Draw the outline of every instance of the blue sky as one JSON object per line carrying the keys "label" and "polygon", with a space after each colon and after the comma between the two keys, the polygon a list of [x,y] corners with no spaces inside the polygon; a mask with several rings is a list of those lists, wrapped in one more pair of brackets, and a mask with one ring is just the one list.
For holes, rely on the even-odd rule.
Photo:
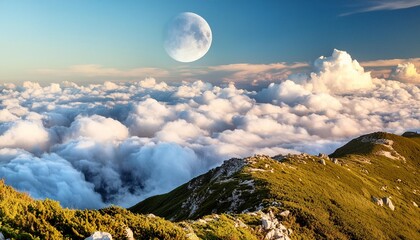
{"label": "blue sky", "polygon": [[[282,62],[309,62],[322,55],[329,55],[335,47],[350,52],[354,58],[362,61],[383,59],[420,57],[420,27],[420,9],[418,0],[384,1],[307,0],[279,1],[225,1],[219,0],[197,1],[145,1],[75,0],[69,1],[35,0],[0,0],[0,81],[11,81],[24,78],[33,78],[38,69],[63,69],[70,66],[91,64],[120,69],[147,68],[167,68],[209,66],[240,63],[263,64]],[[173,16],[186,11],[195,12],[206,19],[213,31],[213,44],[206,56],[196,62],[187,64],[175,62],[165,52],[162,45],[165,26]]]}

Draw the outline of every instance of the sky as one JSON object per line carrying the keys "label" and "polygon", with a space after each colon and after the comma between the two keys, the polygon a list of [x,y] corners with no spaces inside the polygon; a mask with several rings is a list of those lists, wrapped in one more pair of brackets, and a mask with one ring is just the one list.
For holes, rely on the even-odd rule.
{"label": "sky", "polygon": [[[341,0],[299,1],[219,1],[215,0],[205,1],[145,1],[75,0],[71,1],[31,0],[0,0],[0,82],[12,82],[30,80],[42,82],[50,81],[102,81],[104,76],[93,76],[63,74],[64,70],[77,66],[97,66],[125,71],[144,69],[138,74],[131,78],[148,76],[175,81],[175,77],[170,77],[157,70],[175,72],[182,68],[190,69],[239,63],[258,64],[309,62],[322,55],[329,55],[334,48],[349,51],[358,61],[368,61],[382,59],[403,59],[419,57],[420,53],[420,29],[415,27],[420,21],[419,0],[382,1],[347,1]],[[163,47],[165,27],[175,15],[187,11],[196,13],[206,19],[213,31],[213,42],[209,52],[202,59],[188,64],[176,62],[167,55]],[[113,80],[123,80],[129,78],[123,74],[116,74],[108,77]],[[217,78],[216,72],[206,78],[193,72],[196,79],[202,78],[206,79]]]}
{"label": "sky", "polygon": [[[0,0],[0,178],[13,187],[38,199],[48,198],[60,201],[61,206],[75,208],[101,208],[112,204],[128,207],[148,197],[167,192],[233,157],[240,158],[261,154],[272,156],[291,153],[328,154],[354,138],[377,131],[401,134],[407,131],[420,131],[420,27],[419,0],[377,1],[312,0],[308,1],[140,1],[74,0],[70,1]],[[203,17],[212,29],[212,44],[206,55],[190,64],[174,61],[164,50],[164,33],[172,18],[187,10]],[[392,146],[386,146],[391,150],[374,153],[383,157],[393,158]]]}

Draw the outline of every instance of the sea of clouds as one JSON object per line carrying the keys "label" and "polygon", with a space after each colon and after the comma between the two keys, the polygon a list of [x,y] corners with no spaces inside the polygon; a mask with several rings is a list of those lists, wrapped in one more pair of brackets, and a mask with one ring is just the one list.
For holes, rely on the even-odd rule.
{"label": "sea of clouds", "polygon": [[99,208],[112,204],[128,207],[147,197],[166,192],[233,157],[244,157],[256,154],[272,155],[301,152],[315,153],[322,152],[329,153],[350,139],[359,135],[376,131],[385,131],[401,133],[407,130],[420,130],[420,88],[413,83],[419,77],[411,64],[399,65],[393,73],[397,81],[374,78],[344,51],[335,50],[331,56],[317,59],[310,74],[293,74],[286,80],[273,83],[256,92],[238,88],[233,84],[215,86],[209,83],[200,81],[169,84],[150,78],[135,82],[108,82],[83,86],[68,82],[41,87],[38,83],[26,82],[19,86],[12,84],[0,84],[0,178],[4,178],[6,183],[37,198],[48,198],[59,200],[63,206],[78,208]]}

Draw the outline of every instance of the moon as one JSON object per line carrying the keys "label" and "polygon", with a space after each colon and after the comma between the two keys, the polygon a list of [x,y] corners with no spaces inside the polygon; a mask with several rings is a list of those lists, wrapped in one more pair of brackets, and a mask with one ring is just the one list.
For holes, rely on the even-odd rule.
{"label": "moon", "polygon": [[208,23],[200,16],[191,12],[183,12],[174,17],[168,26],[166,33],[164,44],[164,48],[170,57],[177,61],[186,63],[195,61],[203,57],[207,53],[211,46],[212,40],[212,32]]}

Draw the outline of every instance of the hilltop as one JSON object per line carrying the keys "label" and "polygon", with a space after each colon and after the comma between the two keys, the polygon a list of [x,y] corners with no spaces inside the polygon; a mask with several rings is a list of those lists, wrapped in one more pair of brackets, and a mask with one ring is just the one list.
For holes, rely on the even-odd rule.
{"label": "hilltop", "polygon": [[173,220],[196,219],[212,213],[246,214],[261,210],[266,211],[270,210],[287,226],[294,230],[294,237],[309,239],[368,239],[374,236],[378,239],[418,239],[420,230],[419,210],[417,206],[420,201],[420,181],[418,174],[420,159],[420,144],[417,136],[404,137],[386,133],[372,133],[352,140],[329,156],[322,154],[315,156],[305,154],[270,157],[266,156],[256,156],[243,159],[230,159],[221,166],[203,175],[198,177],[168,193],[147,199],[131,208],[132,212],[151,213]]}

